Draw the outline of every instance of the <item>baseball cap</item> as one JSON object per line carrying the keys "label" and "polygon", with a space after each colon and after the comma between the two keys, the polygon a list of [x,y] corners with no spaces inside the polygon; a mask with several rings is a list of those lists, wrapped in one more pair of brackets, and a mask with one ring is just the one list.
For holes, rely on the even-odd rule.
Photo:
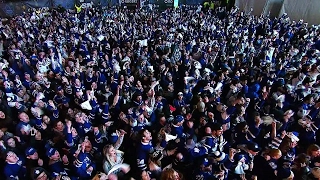
{"label": "baseball cap", "polygon": [[258,145],[258,144],[253,142],[249,142],[247,145],[247,148],[252,151],[257,152],[261,151],[261,149]]}
{"label": "baseball cap", "polygon": [[36,149],[32,148],[33,147],[28,147],[25,151],[26,156],[29,156],[34,154],[35,152],[36,154]]}

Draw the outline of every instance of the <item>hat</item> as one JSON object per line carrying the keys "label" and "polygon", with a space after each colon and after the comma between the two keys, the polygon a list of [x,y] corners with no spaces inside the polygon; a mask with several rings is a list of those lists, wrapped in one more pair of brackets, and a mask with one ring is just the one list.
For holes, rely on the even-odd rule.
{"label": "hat", "polygon": [[176,112],[176,108],[174,106],[170,105],[169,106],[170,111],[174,112],[175,110]]}
{"label": "hat", "polygon": [[33,147],[28,147],[25,151],[26,156],[29,156],[34,154],[35,152],[36,154],[36,149],[32,148]]}
{"label": "hat", "polygon": [[48,149],[46,153],[47,156],[50,157],[54,155],[57,150],[56,149],[51,147],[51,148]]}
{"label": "hat", "polygon": [[45,169],[41,167],[38,167],[34,169],[33,172],[33,179],[37,179],[41,173],[45,172]]}
{"label": "hat", "polygon": [[247,148],[252,151],[256,152],[261,151],[261,149],[258,145],[258,144],[253,142],[249,142],[247,145]]}
{"label": "hat", "polygon": [[185,118],[181,115],[178,115],[175,117],[174,124],[176,124],[183,121],[184,119]]}
{"label": "hat", "polygon": [[226,158],[226,154],[224,152],[216,151],[214,153],[213,151],[213,155],[214,159],[218,162],[223,162]]}
{"label": "hat", "polygon": [[183,94],[184,93],[180,92],[179,91],[178,96],[183,96]]}
{"label": "hat", "polygon": [[59,91],[63,90],[62,86],[58,86],[57,89],[57,91]]}
{"label": "hat", "polygon": [[208,160],[207,158],[203,158],[201,162],[201,166],[202,165],[206,167],[211,165]]}
{"label": "hat", "polygon": [[210,126],[210,127],[212,131],[214,131],[223,130],[222,125],[218,123],[215,123]]}

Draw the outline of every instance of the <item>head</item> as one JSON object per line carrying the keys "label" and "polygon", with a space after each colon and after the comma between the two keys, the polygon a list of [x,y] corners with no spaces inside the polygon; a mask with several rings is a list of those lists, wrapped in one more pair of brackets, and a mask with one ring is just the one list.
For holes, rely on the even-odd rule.
{"label": "head", "polygon": [[222,125],[216,123],[214,124],[210,127],[212,132],[212,136],[216,137],[220,137],[223,133],[223,130]]}
{"label": "head", "polygon": [[110,144],[105,146],[103,151],[105,156],[106,157],[111,156],[112,157],[116,156],[116,150],[113,145]]}
{"label": "head", "polygon": [[307,150],[307,156],[308,154],[311,158],[318,157],[320,156],[320,146],[317,145],[317,144],[313,144],[309,146]]}
{"label": "head", "polygon": [[56,150],[52,148],[49,150],[49,153],[51,154],[48,155],[49,159],[55,161],[60,159],[60,153]]}
{"label": "head", "polygon": [[44,171],[46,170],[40,167],[38,167],[34,169],[31,173],[31,177],[34,177],[31,179],[36,180],[49,180],[49,177],[46,171]]}
{"label": "head", "polygon": [[142,129],[139,133],[140,137],[141,137],[141,141],[145,143],[147,143],[151,141],[152,140],[152,136],[150,132],[146,129]]}
{"label": "head", "polygon": [[20,120],[21,121],[27,123],[29,123],[30,119],[29,121],[29,116],[24,112],[23,112],[19,114],[18,117]]}
{"label": "head", "polygon": [[37,151],[33,148],[27,148],[26,152],[25,152],[27,159],[35,160],[39,159],[39,157]]}
{"label": "head", "polygon": [[171,169],[164,170],[161,175],[161,180],[180,180],[182,179],[180,174],[178,172],[171,168]]}
{"label": "head", "polygon": [[141,180],[151,180],[150,175],[148,171],[142,171],[141,174]]}
{"label": "head", "polygon": [[5,143],[6,143],[8,147],[15,148],[16,147],[16,143],[14,138],[12,137],[11,137],[7,139]]}
{"label": "head", "polygon": [[269,154],[269,156],[273,159],[277,160],[281,158],[282,156],[282,152],[278,149],[271,149],[268,154]]}
{"label": "head", "polygon": [[45,114],[42,118],[43,122],[46,124],[50,124],[50,117],[46,115]]}
{"label": "head", "polygon": [[11,151],[8,151],[6,154],[6,162],[12,164],[13,164],[17,163],[19,159],[15,152]]}
{"label": "head", "polygon": [[4,112],[2,111],[0,111],[0,119],[5,119],[6,117]]}

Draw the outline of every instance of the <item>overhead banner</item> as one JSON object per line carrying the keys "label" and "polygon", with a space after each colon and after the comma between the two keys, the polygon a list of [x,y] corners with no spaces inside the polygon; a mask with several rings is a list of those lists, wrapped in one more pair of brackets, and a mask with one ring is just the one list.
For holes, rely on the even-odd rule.
{"label": "overhead banner", "polygon": [[122,6],[126,6],[127,8],[131,9],[135,8],[139,6],[138,4],[140,3],[139,0],[121,0],[121,4]]}
{"label": "overhead banner", "polygon": [[253,11],[251,13],[254,15],[259,16],[263,13],[267,0],[236,0],[235,2],[235,6],[239,7],[240,10],[245,12],[248,13],[251,11],[251,7]]}
{"label": "overhead banner", "polygon": [[179,0],[174,0],[174,8],[177,8],[179,5]]}

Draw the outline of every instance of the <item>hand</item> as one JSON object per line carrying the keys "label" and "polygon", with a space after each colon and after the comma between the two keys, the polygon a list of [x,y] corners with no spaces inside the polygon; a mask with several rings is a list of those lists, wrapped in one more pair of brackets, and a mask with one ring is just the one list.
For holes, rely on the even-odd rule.
{"label": "hand", "polygon": [[43,130],[46,130],[47,128],[47,124],[43,123],[42,122],[42,126],[41,124]]}
{"label": "hand", "polygon": [[87,169],[87,172],[91,173],[93,171],[93,167],[91,166],[90,165]]}
{"label": "hand", "polygon": [[51,100],[48,101],[48,102],[51,107],[55,108],[55,105],[53,101]]}
{"label": "hand", "polygon": [[123,136],[128,133],[122,129],[121,130],[120,128],[119,133],[120,136]]}
{"label": "hand", "polygon": [[65,154],[62,158],[63,163],[65,164],[69,163],[69,162],[68,158]]}
{"label": "hand", "polygon": [[20,137],[16,136],[13,137],[19,142],[21,142],[21,141]]}
{"label": "hand", "polygon": [[112,121],[109,121],[105,123],[106,128],[107,127],[109,127],[114,123]]}
{"label": "hand", "polygon": [[8,77],[8,73],[4,70],[2,70],[2,73],[5,78],[7,78]]}
{"label": "hand", "polygon": [[38,164],[39,166],[43,166],[43,160],[39,158],[38,160]]}
{"label": "hand", "polygon": [[69,120],[66,121],[66,125],[70,130],[72,125],[72,124],[73,123]]}

